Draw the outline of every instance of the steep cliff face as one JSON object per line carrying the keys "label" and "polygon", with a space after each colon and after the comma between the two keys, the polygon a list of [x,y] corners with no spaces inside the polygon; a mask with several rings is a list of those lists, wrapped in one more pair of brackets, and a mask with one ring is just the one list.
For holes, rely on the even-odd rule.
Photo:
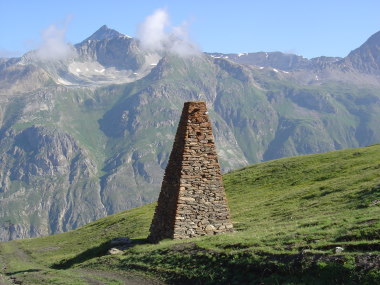
{"label": "steep cliff face", "polygon": [[26,65],[21,64],[17,61],[8,60],[12,62],[8,67],[5,63],[4,66],[4,70],[0,72],[0,93],[2,96],[10,94],[18,94],[26,92],[49,85],[51,79],[48,72],[37,66],[28,64]]}
{"label": "steep cliff face", "polygon": [[49,234],[69,230],[105,215],[105,209],[100,198],[100,187],[96,182],[95,175],[97,171],[96,166],[88,157],[85,150],[81,149],[72,137],[55,129],[51,129],[44,127],[33,126],[16,133],[11,131],[5,139],[1,141],[0,172],[0,205],[2,210],[0,214],[1,225],[0,230],[0,239],[4,240]]}
{"label": "steep cliff face", "polygon": [[[19,59],[2,59],[0,63],[0,162],[0,240],[4,240],[57,233],[71,229],[103,216],[151,202],[157,198],[184,101],[206,101],[212,123],[216,146],[223,173],[255,162],[289,156],[367,145],[380,141],[380,103],[379,78],[374,71],[369,73],[353,63],[357,52],[344,59],[320,58],[309,60],[292,55],[266,53],[231,56],[202,54],[184,57],[142,50],[137,41],[103,26],[99,31],[75,47],[76,56],[56,62],[43,62],[35,59],[32,52]],[[361,62],[365,63],[365,57],[360,55]],[[377,62],[374,49],[372,59]]]}

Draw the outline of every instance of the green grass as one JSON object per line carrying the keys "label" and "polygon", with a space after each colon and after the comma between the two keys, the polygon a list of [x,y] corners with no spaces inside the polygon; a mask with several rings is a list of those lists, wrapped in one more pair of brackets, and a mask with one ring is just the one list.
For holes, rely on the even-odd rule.
{"label": "green grass", "polygon": [[[149,244],[145,242],[155,205],[151,204],[107,217],[68,233],[33,239],[9,242],[0,244],[1,255],[7,267],[5,272],[29,284],[80,284],[86,280],[80,278],[76,270],[98,270],[112,272],[145,272],[171,283],[188,282],[202,284],[254,284],[262,282],[266,284],[375,284],[380,282],[380,144],[369,147],[275,160],[247,167],[224,175],[224,182],[236,233],[182,240],[165,240],[157,244]],[[133,246],[119,256],[105,256],[111,238],[125,235],[133,239]],[[32,279],[42,274],[47,281],[56,275],[54,283],[33,283]],[[345,249],[341,254],[335,254],[334,250],[338,245]]]}

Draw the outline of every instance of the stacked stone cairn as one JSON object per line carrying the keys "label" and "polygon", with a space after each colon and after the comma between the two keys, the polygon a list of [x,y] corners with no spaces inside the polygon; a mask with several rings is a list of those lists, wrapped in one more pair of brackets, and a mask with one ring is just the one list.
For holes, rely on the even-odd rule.
{"label": "stacked stone cairn", "polygon": [[164,238],[181,239],[190,238],[205,235],[211,235],[233,231],[233,226],[230,220],[230,215],[227,203],[213,137],[211,123],[209,119],[205,102],[199,101],[195,102],[185,102],[172,150],[163,180],[158,202],[152,222],[148,239],[152,242],[158,242]]}

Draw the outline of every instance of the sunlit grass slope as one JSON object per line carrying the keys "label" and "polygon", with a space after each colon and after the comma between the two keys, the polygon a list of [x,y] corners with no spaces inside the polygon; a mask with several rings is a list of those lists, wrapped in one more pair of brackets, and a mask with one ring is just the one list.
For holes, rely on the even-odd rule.
{"label": "sunlit grass slope", "polygon": [[[148,205],[104,218],[72,232],[40,238],[0,244],[3,258],[8,265],[6,272],[17,276],[19,271],[29,270],[34,267],[47,274],[66,274],[65,279],[76,278],[73,268],[125,272],[130,270],[149,272],[168,282],[174,283],[225,284],[245,284],[249,283],[280,284],[328,284],[375,284],[380,282],[380,144],[371,147],[281,159],[251,166],[224,175],[224,181],[236,233],[179,241],[166,240],[157,245],[146,244],[146,240],[155,204]],[[104,255],[109,247],[108,243],[113,237],[127,236],[133,239],[133,246],[127,249],[123,255],[115,256]],[[21,250],[28,255],[29,264],[20,264],[14,253]],[[344,247],[343,253],[335,253],[335,247]]]}

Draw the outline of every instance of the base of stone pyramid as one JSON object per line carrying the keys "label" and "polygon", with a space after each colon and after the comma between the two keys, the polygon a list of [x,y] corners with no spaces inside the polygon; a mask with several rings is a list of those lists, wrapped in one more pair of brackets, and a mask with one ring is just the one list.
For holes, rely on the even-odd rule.
{"label": "base of stone pyramid", "polygon": [[157,242],[165,238],[180,239],[190,238],[205,235],[210,235],[234,231],[230,218],[230,213],[228,208],[213,136],[211,123],[209,119],[205,102],[185,102],[172,150],[163,180],[160,194],[148,238],[152,242]]}

